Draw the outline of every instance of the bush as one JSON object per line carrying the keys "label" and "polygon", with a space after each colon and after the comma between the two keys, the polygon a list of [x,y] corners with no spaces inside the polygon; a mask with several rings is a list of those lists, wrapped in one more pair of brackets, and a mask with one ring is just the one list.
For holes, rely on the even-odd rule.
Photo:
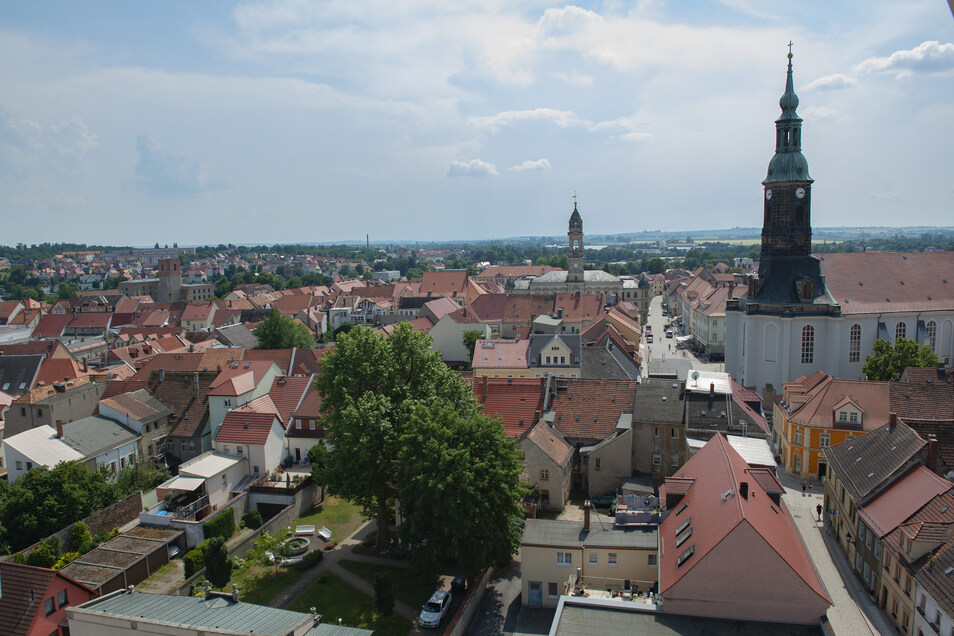
{"label": "bush", "polygon": [[262,516],[258,510],[251,510],[243,514],[242,521],[245,526],[254,530],[260,527],[263,522]]}
{"label": "bush", "polygon": [[222,512],[204,524],[204,535],[207,540],[216,537],[220,537],[224,540],[228,540],[235,532],[235,527],[234,512],[230,508]]}
{"label": "bush", "polygon": [[53,567],[54,570],[58,570],[81,556],[81,552],[76,551],[66,553],[59,558]]}
{"label": "bush", "polygon": [[228,554],[228,550],[225,544],[225,539],[217,536],[208,541],[208,545],[204,552],[204,564],[206,568],[206,576],[212,585],[220,589],[229,583],[231,577],[233,568],[233,564]]}
{"label": "bush", "polygon": [[84,545],[92,542],[92,536],[88,527],[84,521],[77,521],[70,530],[70,546],[72,550],[77,551]]}
{"label": "bush", "polygon": [[182,558],[185,569],[185,578],[188,579],[205,567],[204,552],[204,542],[203,544],[185,553]]}
{"label": "bush", "polygon": [[320,563],[323,557],[323,553],[318,550],[312,550],[303,556],[302,561],[294,565],[296,570],[304,571],[310,569]]}

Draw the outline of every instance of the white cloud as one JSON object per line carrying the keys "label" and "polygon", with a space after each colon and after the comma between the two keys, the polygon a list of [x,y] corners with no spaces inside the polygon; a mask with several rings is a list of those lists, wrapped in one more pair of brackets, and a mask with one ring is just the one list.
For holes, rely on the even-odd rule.
{"label": "white cloud", "polygon": [[77,117],[47,127],[28,119],[14,119],[0,109],[0,164],[7,173],[24,174],[37,171],[76,175],[86,171],[86,154],[99,145],[97,136],[91,133],[85,122]]}
{"label": "white cloud", "polygon": [[507,169],[515,172],[538,171],[545,171],[551,169],[551,165],[548,159],[544,158],[536,160],[527,160],[517,165],[513,166]]}
{"label": "white cloud", "polygon": [[906,76],[915,73],[926,73],[945,72],[954,70],[954,44],[950,43],[941,44],[935,40],[924,42],[913,49],[896,51],[887,57],[872,57],[865,60],[856,67],[856,71],[863,73],[892,73],[899,77]]}
{"label": "white cloud", "polygon": [[800,114],[805,120],[816,121],[828,120],[837,118],[837,112],[825,106],[809,106],[801,110]]}
{"label": "white cloud", "polygon": [[452,161],[446,173],[447,177],[489,177],[498,175],[498,171],[495,165],[478,159],[473,159],[467,162]]}
{"label": "white cloud", "polygon": [[595,82],[593,76],[589,74],[558,72],[553,74],[553,77],[567,84],[567,85],[579,88],[593,88]]}
{"label": "white cloud", "polygon": [[142,190],[158,196],[172,196],[196,194],[217,186],[212,180],[206,171],[201,168],[197,162],[174,154],[164,149],[147,135],[142,134],[137,136],[135,148],[139,156],[135,169],[135,184]]}
{"label": "white cloud", "polygon": [[652,134],[643,132],[632,132],[622,135],[620,138],[625,141],[635,143],[644,143],[649,142],[652,138]]}
{"label": "white cloud", "polygon": [[532,121],[549,121],[561,128],[590,124],[579,118],[575,112],[546,108],[535,108],[537,109],[505,111],[491,116],[472,117],[468,123],[475,127],[486,129],[492,132],[497,132],[501,127],[519,122]]}
{"label": "white cloud", "polygon": [[857,82],[854,78],[841,74],[834,74],[821,77],[807,84],[803,90],[807,92],[818,90],[836,90],[848,88],[856,86]]}

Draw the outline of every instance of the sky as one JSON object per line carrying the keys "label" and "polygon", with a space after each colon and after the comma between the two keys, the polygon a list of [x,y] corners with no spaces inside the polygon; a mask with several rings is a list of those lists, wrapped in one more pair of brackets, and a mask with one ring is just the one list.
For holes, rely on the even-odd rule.
{"label": "sky", "polygon": [[530,0],[329,0],[109,2],[67,0],[0,4],[0,245],[54,241],[122,245],[364,241],[460,240],[565,234],[575,195],[588,234],[760,226],[762,182],[774,150],[774,125],[791,41],[804,149],[813,179],[813,226],[954,225],[954,17],[944,0],[804,0],[662,0],[558,3]]}

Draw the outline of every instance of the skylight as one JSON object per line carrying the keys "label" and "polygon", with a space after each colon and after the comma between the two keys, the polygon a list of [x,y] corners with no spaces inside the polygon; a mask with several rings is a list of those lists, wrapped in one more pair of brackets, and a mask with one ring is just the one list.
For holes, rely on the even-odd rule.
{"label": "skylight", "polygon": [[677,567],[680,566],[694,554],[694,545],[692,545],[684,551],[677,559]]}

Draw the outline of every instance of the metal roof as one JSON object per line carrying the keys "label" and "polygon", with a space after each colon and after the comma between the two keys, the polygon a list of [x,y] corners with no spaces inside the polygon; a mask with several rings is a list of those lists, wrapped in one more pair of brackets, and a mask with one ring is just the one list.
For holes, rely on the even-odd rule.
{"label": "metal roof", "polygon": [[215,629],[233,633],[258,634],[265,636],[284,636],[311,617],[307,614],[236,601],[220,597],[206,598],[154,594],[138,592],[124,592],[99,598],[80,607],[92,613],[124,617],[136,620],[178,625],[186,625],[194,629]]}

